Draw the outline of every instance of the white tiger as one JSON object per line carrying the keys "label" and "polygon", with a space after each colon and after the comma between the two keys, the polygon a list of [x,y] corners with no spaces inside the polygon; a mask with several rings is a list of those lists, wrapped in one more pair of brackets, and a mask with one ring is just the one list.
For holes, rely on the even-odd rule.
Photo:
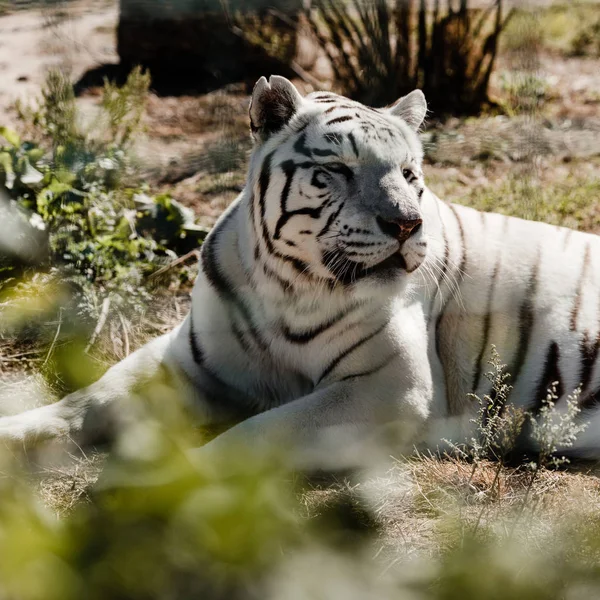
{"label": "white tiger", "polygon": [[[108,371],[98,382],[51,405],[0,420],[0,439],[27,445],[41,439],[64,436],[90,444],[126,412],[122,402],[137,387],[161,372],[180,395],[190,398],[202,425],[237,423],[203,447],[200,454],[227,444],[281,444],[299,465],[323,466],[359,463],[368,445],[391,439],[397,453],[418,444],[436,448],[442,438],[464,438],[475,408],[468,394],[491,392],[484,374],[492,343],[507,363],[514,387],[510,400],[535,411],[552,381],[560,381],[558,407],[566,394],[582,383],[582,406],[591,410],[600,400],[600,237],[444,203],[425,187],[421,167],[423,154],[417,133],[427,112],[424,95],[417,89],[388,108],[372,109],[332,93],[314,93],[304,97],[285,78],[274,76],[256,83],[249,110],[255,142],[245,189],[221,217],[202,247],[201,269],[194,288],[190,313],[175,330],[153,341]],[[600,455],[600,424],[596,419],[575,448],[588,456]]]}

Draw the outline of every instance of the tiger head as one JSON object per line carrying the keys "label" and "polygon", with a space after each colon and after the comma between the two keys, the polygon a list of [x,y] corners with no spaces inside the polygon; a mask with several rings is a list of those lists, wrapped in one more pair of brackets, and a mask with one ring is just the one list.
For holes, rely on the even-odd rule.
{"label": "tiger head", "polygon": [[262,77],[254,88],[250,108],[251,127],[256,143],[250,164],[249,181],[252,187],[250,214],[256,239],[255,256],[264,256],[270,267],[286,280],[311,277],[349,284],[368,277],[396,278],[414,272],[425,261],[426,247],[421,199],[425,188],[421,168],[423,154],[417,132],[428,110],[422,91],[415,90],[388,108],[373,109],[333,93],[312,93],[303,98],[291,82],[282,77],[272,76],[269,81]]}

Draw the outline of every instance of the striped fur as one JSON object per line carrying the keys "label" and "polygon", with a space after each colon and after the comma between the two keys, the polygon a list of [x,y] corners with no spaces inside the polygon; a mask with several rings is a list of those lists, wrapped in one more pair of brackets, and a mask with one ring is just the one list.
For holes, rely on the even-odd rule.
{"label": "striped fur", "polygon": [[84,442],[95,438],[101,425],[85,417],[90,406],[111,406],[161,367],[166,368],[192,398],[203,425],[240,422],[200,450],[204,454],[232,441],[281,442],[299,464],[336,466],[360,463],[374,440],[378,443],[393,429],[396,452],[420,443],[436,448],[441,438],[470,436],[469,421],[476,409],[468,394],[491,392],[485,374],[493,343],[512,374],[512,402],[536,411],[551,382],[559,381],[559,408],[576,385],[582,384],[582,403],[593,422],[576,449],[587,456],[600,455],[600,419],[595,410],[600,400],[600,237],[444,203],[425,187],[421,168],[422,150],[416,132],[427,110],[421,93],[415,92],[387,109],[374,110],[331,93],[316,93],[303,98],[287,80],[275,77],[257,83],[249,112],[256,141],[245,189],[224,214],[205,241],[190,314],[177,329],[115,366],[96,384],[52,406],[0,420],[0,437],[20,443],[65,434]]}

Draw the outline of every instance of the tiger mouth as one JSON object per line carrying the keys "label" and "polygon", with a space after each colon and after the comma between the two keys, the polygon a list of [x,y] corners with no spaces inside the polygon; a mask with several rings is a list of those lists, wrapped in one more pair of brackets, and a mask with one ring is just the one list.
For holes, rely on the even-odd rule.
{"label": "tiger mouth", "polygon": [[408,271],[407,263],[400,251],[397,251],[375,265],[367,266],[352,261],[348,261],[348,267],[340,269],[335,275],[336,280],[346,285],[350,285],[369,276],[384,276],[389,275],[391,276],[399,271]]}
{"label": "tiger mouth", "polygon": [[402,254],[398,251],[388,257],[370,269],[375,271],[392,269],[397,270],[407,270],[407,264]]}

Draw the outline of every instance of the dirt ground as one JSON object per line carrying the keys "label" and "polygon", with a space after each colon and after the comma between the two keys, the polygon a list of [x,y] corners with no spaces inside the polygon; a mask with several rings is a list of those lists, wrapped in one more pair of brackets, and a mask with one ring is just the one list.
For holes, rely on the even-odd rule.
{"label": "dirt ground", "polygon": [[116,2],[100,2],[93,0],[64,6],[58,4],[44,9],[26,10],[0,16],[0,73],[2,80],[0,87],[0,121],[12,120],[14,116],[11,109],[17,99],[29,102],[38,95],[48,69],[59,67],[69,71],[76,82],[87,70],[100,65],[118,62],[115,41],[115,30],[118,19],[118,6]]}

